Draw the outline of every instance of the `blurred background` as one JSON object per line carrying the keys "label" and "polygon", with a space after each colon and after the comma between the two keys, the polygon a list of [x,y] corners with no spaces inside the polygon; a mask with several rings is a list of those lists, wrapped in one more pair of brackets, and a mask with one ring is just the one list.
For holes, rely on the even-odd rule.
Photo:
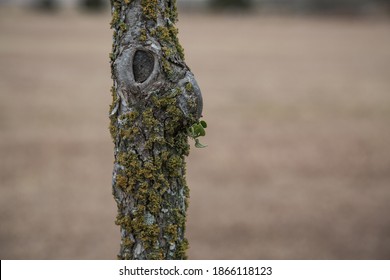
{"label": "blurred background", "polygon": [[[204,96],[204,118],[209,124],[203,143],[209,146],[205,149],[192,149],[187,161],[188,181],[191,191],[187,231],[190,259],[390,259],[390,1],[386,0],[202,0],[178,0],[180,40],[186,51],[186,61],[196,76]],[[0,259],[115,259],[119,248],[119,228],[114,225],[116,206],[111,194],[111,175],[113,159],[113,146],[108,129],[111,79],[108,54],[111,50],[112,32],[109,28],[110,17],[108,1],[80,0],[0,0]]]}

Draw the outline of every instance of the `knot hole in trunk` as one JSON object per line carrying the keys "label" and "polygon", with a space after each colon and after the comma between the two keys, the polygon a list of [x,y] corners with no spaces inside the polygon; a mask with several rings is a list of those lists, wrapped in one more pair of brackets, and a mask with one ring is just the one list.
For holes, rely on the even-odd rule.
{"label": "knot hole in trunk", "polygon": [[134,78],[135,82],[140,83],[142,83],[146,81],[150,76],[153,72],[155,62],[154,61],[154,57],[151,52],[141,50],[137,50],[134,55],[133,62],[133,68]]}

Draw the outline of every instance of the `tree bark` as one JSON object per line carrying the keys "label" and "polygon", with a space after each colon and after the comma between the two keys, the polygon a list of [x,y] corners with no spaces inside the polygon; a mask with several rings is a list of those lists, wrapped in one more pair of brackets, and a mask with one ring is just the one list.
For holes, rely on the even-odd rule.
{"label": "tree bark", "polygon": [[111,0],[112,14],[111,26],[114,32],[112,51],[110,55],[113,84],[112,91],[113,100],[110,110],[110,130],[115,146],[112,184],[113,194],[118,206],[116,224],[120,226],[121,240],[119,259],[185,259],[188,243],[185,237],[186,212],[188,205],[189,191],[185,177],[185,157],[189,152],[187,129],[199,120],[202,112],[202,96],[194,76],[184,61],[184,54],[177,37],[177,13],[175,0]]}

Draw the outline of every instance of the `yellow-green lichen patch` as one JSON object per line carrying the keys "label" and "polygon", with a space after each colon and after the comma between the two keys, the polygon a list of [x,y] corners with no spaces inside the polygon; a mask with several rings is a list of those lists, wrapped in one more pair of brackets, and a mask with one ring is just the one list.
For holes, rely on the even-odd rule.
{"label": "yellow-green lichen patch", "polygon": [[184,60],[184,50],[180,43],[179,44],[178,35],[178,29],[174,26],[173,25],[168,28],[169,30],[170,36],[171,34],[171,39],[177,51],[177,52],[182,60]]}
{"label": "yellow-green lichen patch", "polygon": [[165,257],[164,253],[162,249],[161,249],[157,250],[157,251],[150,254],[149,255],[149,260],[164,260],[165,258]]}
{"label": "yellow-green lichen patch", "polygon": [[174,73],[170,63],[168,60],[163,57],[161,60],[162,66],[164,73],[168,76],[166,77],[170,78],[172,77]]}
{"label": "yellow-green lichen patch", "polygon": [[[158,238],[160,234],[160,228],[157,224],[153,223],[146,221],[145,216],[146,207],[142,205],[138,205],[138,207],[134,218],[132,219],[131,224],[133,229],[133,233],[136,239],[141,241],[144,248],[152,253],[155,253],[155,249],[158,243]],[[152,218],[152,222],[155,220]]]}
{"label": "yellow-green lichen patch", "polygon": [[127,179],[126,177],[119,174],[117,174],[116,179],[116,185],[120,188],[124,190],[127,188]]}
{"label": "yellow-green lichen patch", "polygon": [[178,29],[173,25],[169,25],[168,27],[166,26],[159,26],[154,30],[152,31],[152,35],[157,36],[162,46],[166,50],[162,49],[164,54],[167,59],[172,59],[172,57],[176,54],[178,54],[181,59],[184,60],[184,50],[180,44],[178,38]]}
{"label": "yellow-green lichen patch", "polygon": [[146,29],[142,28],[144,29],[141,29],[140,33],[140,37],[139,38],[141,42],[146,42],[147,38],[147,33]]}
{"label": "yellow-green lichen patch", "polygon": [[173,224],[169,224],[165,229],[165,238],[167,238],[169,243],[172,244],[173,244],[177,241],[178,237],[178,226]]}
{"label": "yellow-green lichen patch", "polygon": [[152,162],[146,162],[140,171],[140,175],[145,179],[151,179],[155,177],[155,174],[157,169]]}
{"label": "yellow-green lichen patch", "polygon": [[123,238],[122,241],[122,245],[126,247],[130,247],[133,246],[134,242],[135,241],[133,241],[129,238]]}
{"label": "yellow-green lichen patch", "polygon": [[180,156],[176,155],[174,155],[170,157],[167,164],[167,167],[172,177],[176,177],[182,175],[179,173],[181,173],[183,165],[183,160]]}
{"label": "yellow-green lichen patch", "polygon": [[161,184],[161,189],[163,192],[169,187],[169,183],[167,179],[164,175],[165,174],[159,174],[157,178],[157,182]]}
{"label": "yellow-green lichen patch", "polygon": [[187,92],[193,92],[193,87],[192,83],[188,82],[188,84],[187,82],[185,88]]}
{"label": "yellow-green lichen patch", "polygon": [[[136,193],[134,194],[134,198],[136,199],[138,203],[142,204],[143,207],[146,207],[146,205],[148,194],[148,186],[149,186],[148,182],[144,182],[140,184],[139,188],[138,188]],[[139,208],[138,211],[141,211]]]}
{"label": "yellow-green lichen patch", "polygon": [[162,47],[162,51],[165,57],[171,57],[174,53],[174,52],[172,48],[164,47],[166,46]]}
{"label": "yellow-green lichen patch", "polygon": [[157,21],[158,7],[158,0],[141,0],[141,4],[143,13],[146,18],[150,20]]}
{"label": "yellow-green lichen patch", "polygon": [[146,141],[145,146],[145,148],[148,149],[152,149],[154,144],[164,145],[165,143],[165,139],[162,137],[157,135],[153,135]]}
{"label": "yellow-green lichen patch", "polygon": [[127,30],[127,25],[123,22],[122,21],[119,25],[119,27],[122,32],[126,32]]}
{"label": "yellow-green lichen patch", "polygon": [[182,210],[178,209],[173,209],[172,217],[176,224],[182,228],[186,227],[185,226],[186,218],[184,214],[183,215]]}
{"label": "yellow-green lichen patch", "polygon": [[147,128],[152,129],[158,125],[159,124],[158,120],[154,117],[152,108],[147,108],[142,114],[143,119],[142,120],[143,123]]}
{"label": "yellow-green lichen patch", "polygon": [[129,113],[128,114],[129,121],[133,122],[134,121],[136,120],[139,115],[139,112],[137,111],[132,111]]}
{"label": "yellow-green lichen patch", "polygon": [[185,239],[181,242],[180,242],[176,250],[174,258],[176,259],[183,260],[187,259],[187,257],[186,253],[189,247],[189,244],[187,239]]}
{"label": "yellow-green lichen patch", "polygon": [[111,121],[109,127],[109,129],[112,139],[114,142],[115,143],[118,132],[118,129],[114,122],[115,121]]}
{"label": "yellow-green lichen patch", "polygon": [[166,7],[165,11],[165,15],[164,16],[170,20],[170,22],[174,24],[175,23],[178,21],[178,13],[177,11],[176,0],[171,0],[171,5]]}
{"label": "yellow-green lichen patch", "polygon": [[115,224],[128,231],[129,232],[133,231],[132,230],[131,222],[131,218],[128,216],[123,215],[120,213],[119,212],[116,218],[115,223]]}
{"label": "yellow-green lichen patch", "polygon": [[157,216],[161,209],[161,204],[162,200],[160,195],[155,191],[154,190],[150,190],[148,194],[148,200],[147,209],[153,214]]}
{"label": "yellow-green lichen patch", "polygon": [[110,27],[113,28],[117,25],[118,25],[120,20],[120,16],[118,11],[119,10],[115,9],[112,14],[112,19],[110,23]]}
{"label": "yellow-green lichen patch", "polygon": [[155,36],[156,34],[158,38],[165,43],[170,43],[171,38],[170,33],[168,28],[164,26],[158,26],[156,29],[156,31]]}
{"label": "yellow-green lichen patch", "polygon": [[112,114],[113,111],[116,106],[117,106],[118,100],[116,92],[115,87],[112,87],[111,90],[112,102],[109,108],[110,117],[110,121],[109,130],[113,141],[115,141],[118,131],[118,129],[116,125],[116,122],[117,114]]}

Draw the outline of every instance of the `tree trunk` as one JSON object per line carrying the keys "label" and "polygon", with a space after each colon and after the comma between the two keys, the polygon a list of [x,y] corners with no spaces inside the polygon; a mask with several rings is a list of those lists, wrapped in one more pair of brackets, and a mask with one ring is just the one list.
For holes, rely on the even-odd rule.
{"label": "tree trunk", "polygon": [[113,83],[112,92],[113,100],[110,110],[110,130],[115,146],[115,157],[112,182],[113,192],[118,208],[116,224],[120,226],[121,240],[119,259],[185,259],[188,243],[184,235],[189,193],[185,177],[185,157],[189,152],[187,128],[199,121],[202,110],[202,99],[200,90],[194,77],[189,68],[185,65],[183,50],[178,41],[176,23],[177,13],[175,0],[111,0],[112,14],[111,26],[114,31],[112,51],[110,55]]}

